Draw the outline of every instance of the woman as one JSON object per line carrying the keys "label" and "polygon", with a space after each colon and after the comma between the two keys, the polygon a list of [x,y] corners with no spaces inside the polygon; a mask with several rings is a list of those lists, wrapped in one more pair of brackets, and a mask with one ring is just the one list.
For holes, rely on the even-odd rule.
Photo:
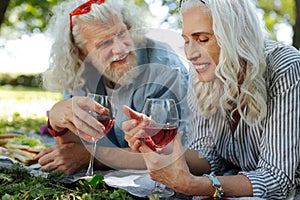
{"label": "woman", "polygon": [[[299,176],[300,142],[299,132],[300,128],[300,53],[292,47],[268,40],[264,36],[264,30],[261,26],[254,7],[249,0],[183,0],[180,4],[180,10],[182,17],[184,45],[185,53],[192,66],[190,70],[190,90],[188,96],[188,101],[192,114],[190,130],[189,147],[184,156],[180,153],[183,149],[177,137],[174,142],[173,153],[169,155],[159,155],[152,152],[139,138],[145,133],[134,119],[122,124],[130,147],[143,153],[151,178],[187,195],[203,195],[219,197],[225,196],[246,197],[252,196],[267,199],[285,199],[300,182]],[[123,112],[136,117],[140,115],[125,107]],[[178,159],[166,167],[165,160],[176,157],[177,154]]]}

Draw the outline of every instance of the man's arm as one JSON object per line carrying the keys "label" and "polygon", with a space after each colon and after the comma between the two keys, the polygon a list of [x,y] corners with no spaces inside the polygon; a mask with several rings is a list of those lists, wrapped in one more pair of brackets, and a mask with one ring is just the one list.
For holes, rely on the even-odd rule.
{"label": "man's arm", "polygon": [[140,152],[134,151],[129,148],[104,147],[99,146],[101,147],[97,147],[97,151],[95,157],[96,161],[95,162],[97,167],[101,169],[113,168],[114,169],[146,169],[146,165],[142,156]]}

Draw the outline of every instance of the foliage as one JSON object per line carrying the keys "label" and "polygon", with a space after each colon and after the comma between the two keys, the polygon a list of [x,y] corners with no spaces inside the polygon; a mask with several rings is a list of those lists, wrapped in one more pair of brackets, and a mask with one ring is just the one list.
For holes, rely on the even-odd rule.
{"label": "foliage", "polygon": [[296,16],[295,4],[295,0],[266,0],[257,0],[258,2],[258,7],[259,7],[263,10],[264,14],[264,20],[266,24],[267,29],[269,30],[272,35],[273,39],[276,39],[275,34],[278,30],[277,26],[281,23],[289,24],[292,26],[295,24]]}
{"label": "foliage", "polygon": [[7,73],[0,73],[0,86],[6,85],[17,86],[32,87],[41,88],[42,86],[42,74],[26,74],[14,75]]}
{"label": "foliage", "polygon": [[24,132],[34,132],[38,133],[40,132],[40,128],[41,126],[46,124],[46,116],[37,118],[39,117],[34,118],[30,117],[26,118],[20,117],[22,116],[18,113],[15,113],[12,117],[12,118],[8,120],[7,118],[1,117],[0,118],[0,134],[2,133],[6,133],[12,131],[16,131],[16,130]]}
{"label": "foliage", "polygon": [[[7,32],[10,37],[15,34],[11,34],[12,30],[20,35],[25,33],[27,34],[44,31],[52,14],[51,12],[52,8],[63,0],[47,0],[43,1],[37,0],[10,0],[9,6],[7,10],[2,30],[8,30]],[[259,7],[263,10],[264,18],[266,25],[272,36],[275,40],[276,31],[278,31],[278,24],[285,23],[294,26],[296,22],[296,16],[297,12],[295,8],[295,0],[256,0]],[[170,28],[178,29],[181,26],[178,20],[178,0],[161,0],[162,6],[167,6],[169,11],[167,16],[161,22],[161,24],[167,23]],[[154,3],[154,1],[140,0],[130,0],[144,9],[149,12],[148,4]]]}
{"label": "foliage", "polygon": [[[28,34],[36,32],[43,32],[45,29],[52,14],[51,11],[52,9],[57,3],[63,0],[42,0],[44,1],[38,0],[10,0],[10,3],[6,13],[4,23],[4,27],[8,27],[12,30],[17,31],[19,35],[24,33]],[[20,30],[21,28],[21,32],[19,32]]]}
{"label": "foliage", "polygon": [[54,174],[47,177],[40,176],[35,176],[29,172],[19,164],[15,164],[10,168],[0,168],[0,195],[2,198],[2,200],[11,199],[43,199],[47,200],[54,199],[58,200],[75,199],[89,200],[93,199],[105,199],[126,200],[130,200],[134,199],[124,190],[120,189],[115,189],[108,187],[106,183],[103,180],[103,176],[99,175],[94,176],[91,180],[80,180],[74,183],[75,184],[65,185],[59,182],[59,179],[64,175],[61,173]]}

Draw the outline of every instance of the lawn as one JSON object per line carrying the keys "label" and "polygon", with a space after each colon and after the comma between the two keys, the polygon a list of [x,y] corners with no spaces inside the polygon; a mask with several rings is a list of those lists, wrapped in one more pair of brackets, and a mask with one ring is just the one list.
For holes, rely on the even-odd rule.
{"label": "lawn", "polygon": [[[37,176],[31,174],[19,164],[17,164],[9,168],[0,167],[0,199],[26,199],[30,200],[37,199],[50,200],[54,199],[61,200],[73,199],[84,200],[100,199],[123,200],[132,200],[135,198],[129,194],[125,190],[112,188],[106,185],[102,175],[97,175],[91,180],[80,180],[72,184],[65,185],[57,181],[63,175],[57,174],[49,177]],[[14,87],[4,86],[6,87],[0,87],[0,134],[6,132],[17,130],[25,132],[39,132],[42,125],[45,125],[46,121],[46,111],[50,109],[54,103],[62,99],[61,94],[34,88]]]}
{"label": "lawn", "polygon": [[20,130],[26,132],[39,132],[41,125],[46,124],[46,113],[53,105],[53,104],[62,99],[62,95],[60,93],[50,92],[42,89],[36,88],[15,87],[7,86],[0,86],[0,133],[2,133],[16,130]]}
{"label": "lawn", "polygon": [[38,117],[42,117],[46,116],[46,111],[52,107],[55,102],[59,101],[62,97],[60,93],[50,92],[42,89],[36,88],[13,87],[9,86],[0,86],[0,118],[6,118],[8,119],[13,116],[14,113],[19,113],[21,117],[26,117],[24,118],[31,117],[33,118]]}

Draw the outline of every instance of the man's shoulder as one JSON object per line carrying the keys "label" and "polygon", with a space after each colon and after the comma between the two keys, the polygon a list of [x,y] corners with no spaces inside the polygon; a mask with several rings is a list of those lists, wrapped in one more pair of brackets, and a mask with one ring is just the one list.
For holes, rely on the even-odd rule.
{"label": "man's shoulder", "polygon": [[158,41],[159,40],[154,40],[149,38],[145,39],[147,40],[145,47],[146,48],[147,48],[149,52],[154,53],[163,53],[161,54],[166,55],[170,54],[176,56],[178,56],[176,52],[172,49],[170,45],[164,42]]}
{"label": "man's shoulder", "polygon": [[148,38],[147,37],[147,42],[141,47],[137,48],[138,65],[149,64],[160,64],[168,66],[172,68],[181,68],[185,70],[186,70],[186,68],[181,58],[182,57],[179,53],[175,51],[166,43]]}

